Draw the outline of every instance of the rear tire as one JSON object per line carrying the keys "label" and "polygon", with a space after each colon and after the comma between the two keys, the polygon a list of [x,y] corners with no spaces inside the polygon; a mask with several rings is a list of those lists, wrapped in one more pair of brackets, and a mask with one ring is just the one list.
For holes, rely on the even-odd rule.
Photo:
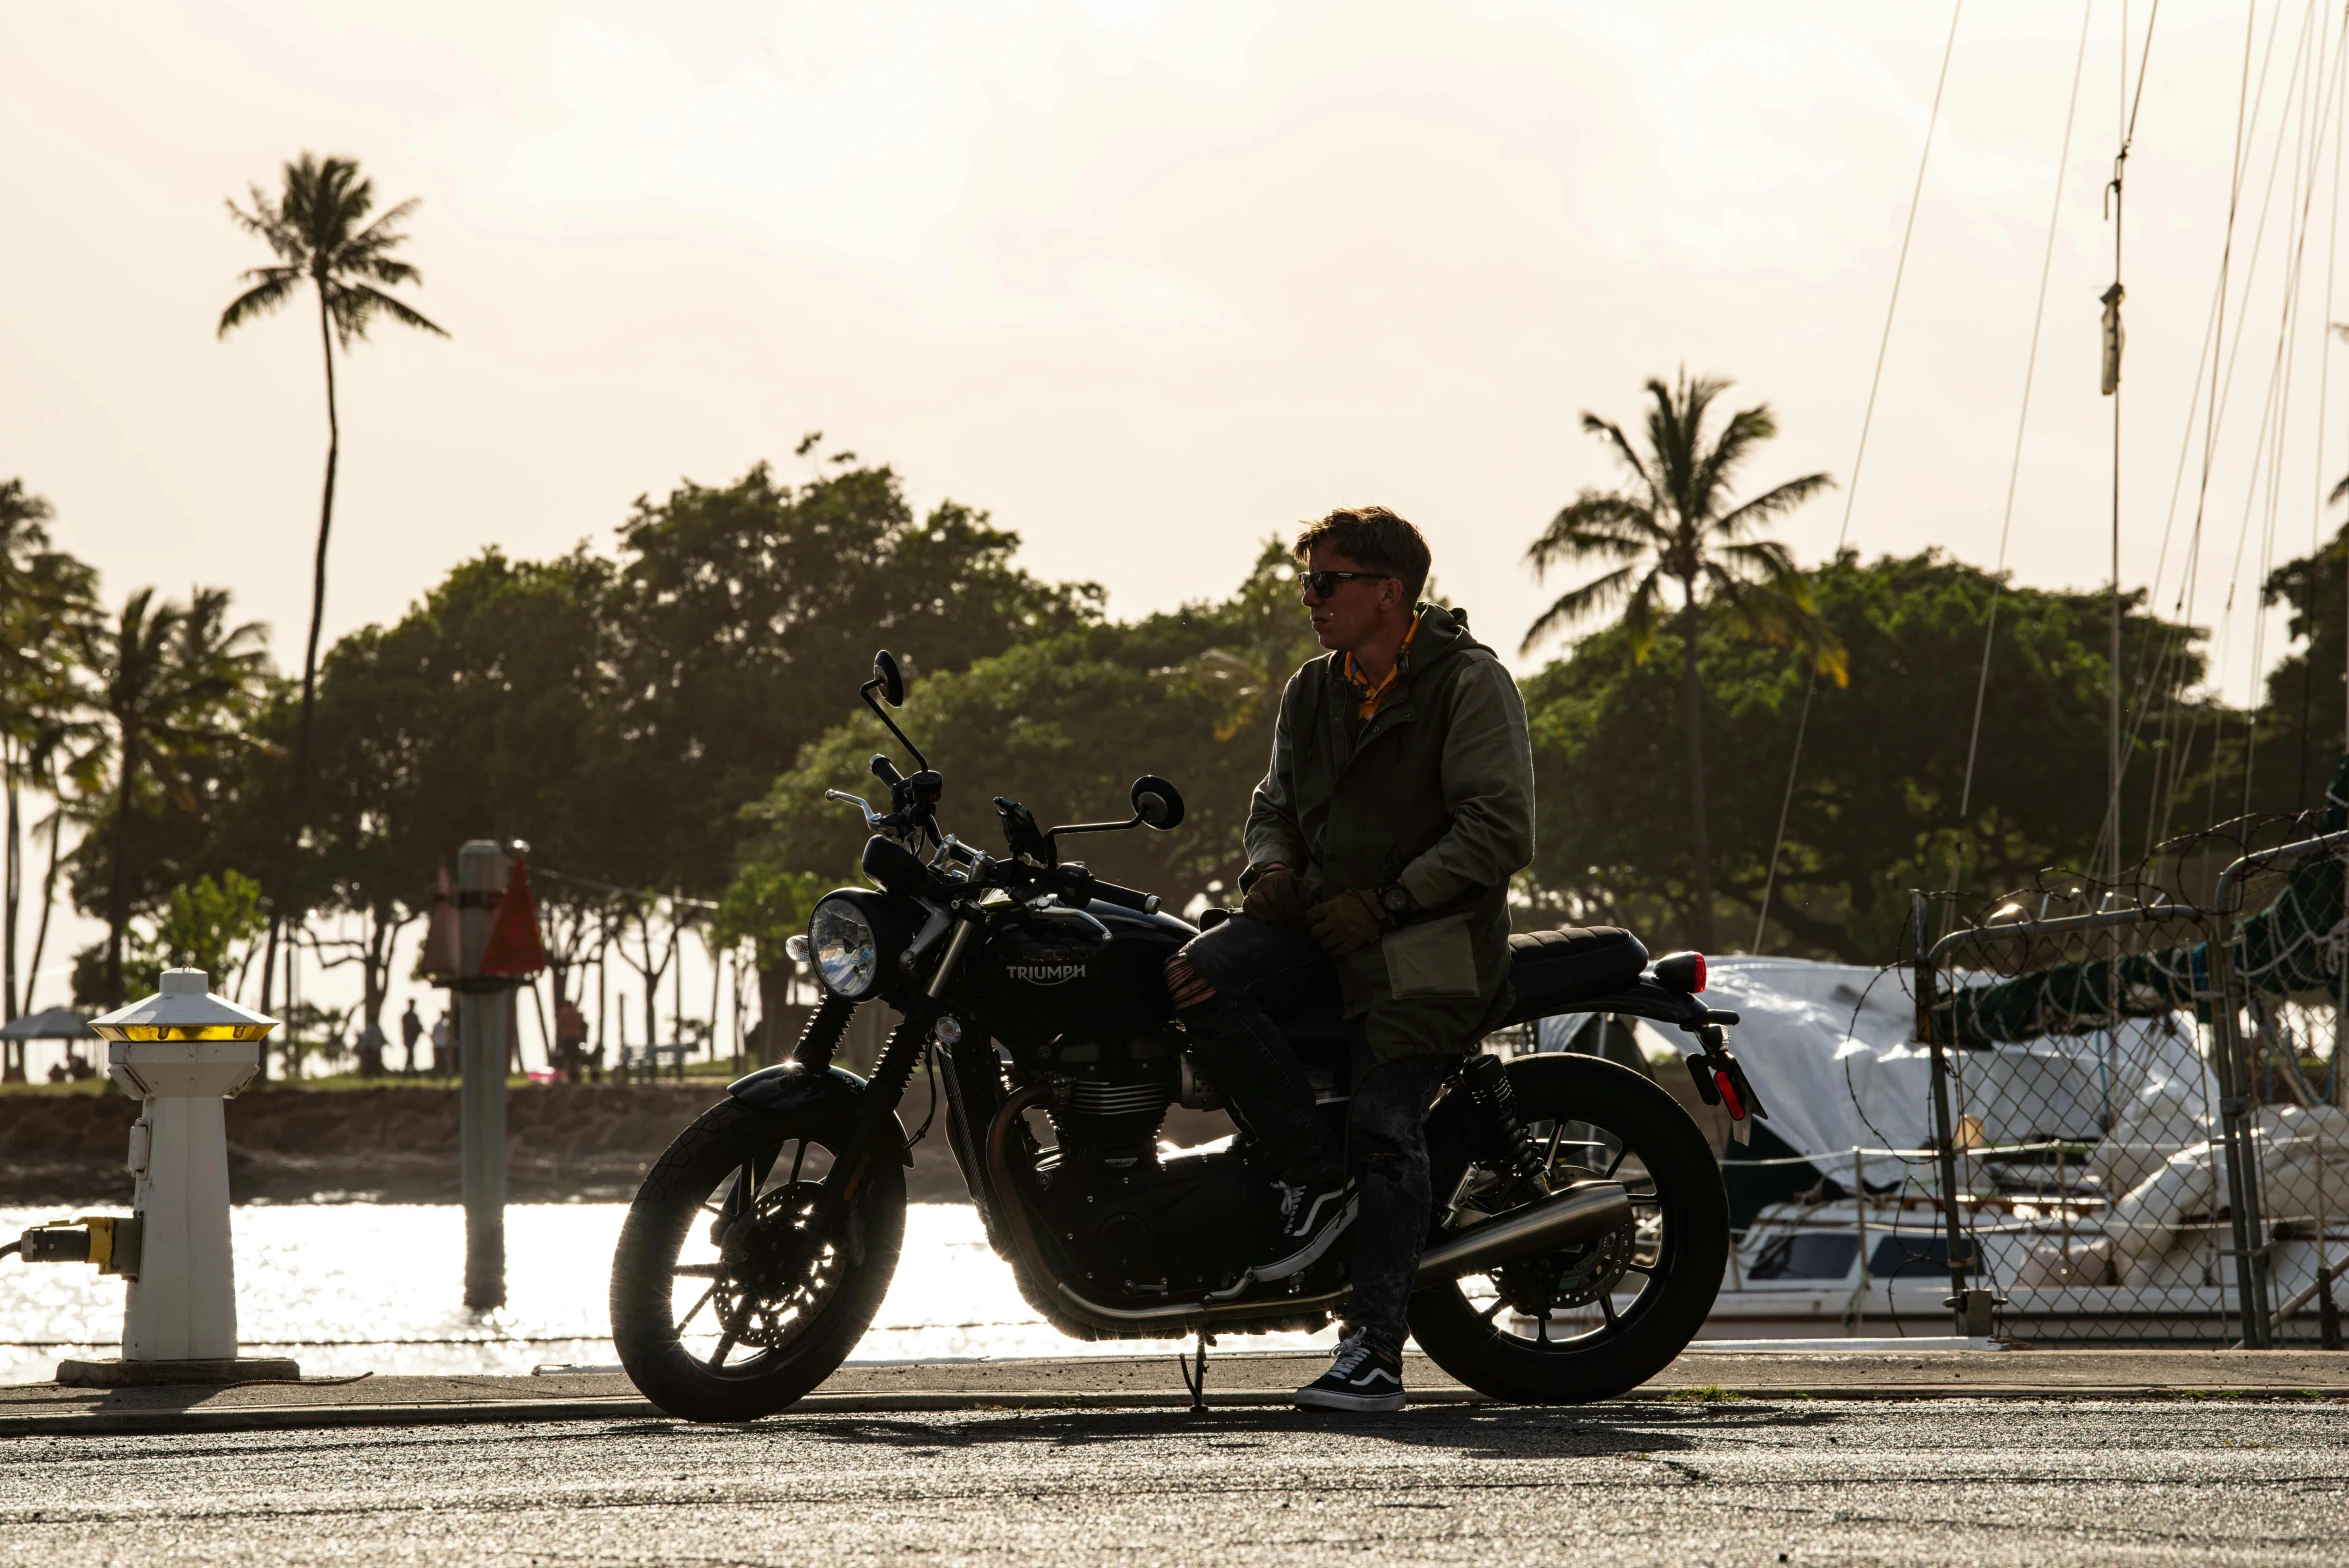
{"label": "rear tire", "polygon": [[[1421,1347],[1444,1372],[1492,1397],[1522,1403],[1575,1403],[1614,1397],[1647,1382],[1678,1356],[1701,1328],[1719,1291],[1729,1247],[1728,1209],[1718,1163],[1703,1133],[1667,1092],[1630,1069],[1590,1056],[1560,1054],[1521,1059],[1508,1066],[1520,1121],[1548,1151],[1554,1176],[1621,1180],[1634,1194],[1636,1225],[1610,1238],[1420,1290],[1411,1299],[1408,1324]],[[1538,1313],[1529,1310],[1536,1301],[1566,1303]],[[1450,1194],[1439,1176],[1438,1204]]]}
{"label": "rear tire", "polygon": [[858,1123],[854,1103],[783,1112],[761,1111],[729,1098],[705,1113],[655,1162],[628,1214],[613,1262],[610,1317],[621,1362],[638,1389],[663,1411],[693,1421],[746,1421],[782,1410],[828,1378],[862,1338],[887,1292],[902,1246],[906,1200],[903,1166],[891,1148],[875,1161],[840,1236],[816,1237],[805,1224]]}

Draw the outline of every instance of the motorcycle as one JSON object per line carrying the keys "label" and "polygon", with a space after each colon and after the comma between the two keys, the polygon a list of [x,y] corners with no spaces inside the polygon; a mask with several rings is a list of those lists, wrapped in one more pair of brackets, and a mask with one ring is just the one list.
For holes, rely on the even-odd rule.
{"label": "motorcycle", "polygon": [[[994,799],[1007,852],[994,856],[939,829],[944,780],[888,713],[905,699],[900,666],[885,650],[859,696],[910,757],[913,773],[872,757],[891,809],[830,789],[865,817],[864,886],[826,894],[790,946],[824,991],[790,1059],[741,1078],[655,1162],[630,1208],[612,1266],[610,1319],[623,1367],[652,1403],[685,1420],[742,1422],[783,1409],[822,1383],[858,1344],[883,1300],[901,1255],[911,1143],[897,1107],[926,1054],[941,1076],[945,1132],[991,1243],[1038,1314],[1076,1339],[1192,1337],[1318,1329],[1344,1309],[1349,1249],[1341,1244],[1300,1274],[1263,1284],[1248,1271],[1274,1244],[1269,1185],[1244,1124],[1226,1146],[1177,1151],[1157,1139],[1170,1105],[1219,1106],[1172,1010],[1162,966],[1199,929],[1060,853],[1073,835],[1179,827],[1185,808],[1177,787],[1153,775],[1134,781],[1131,819],[1042,828],[1025,805]],[[1680,1103],[1646,1076],[1591,1054],[1476,1054],[1441,1084],[1425,1123],[1436,1199],[1408,1315],[1411,1333],[1434,1363],[1464,1384],[1509,1402],[1558,1403],[1603,1399],[1640,1385],[1681,1353],[1712,1308],[1730,1245],[1723,1183],[1709,1143]],[[1686,1031],[1700,1048],[1686,1058],[1699,1093],[1737,1123],[1763,1113],[1725,1041],[1737,1015],[1704,1004],[1704,959],[1690,952],[1655,960],[1628,931],[1592,927],[1512,937],[1513,1024],[1570,1012],[1639,1016]],[[1314,1083],[1318,1110],[1343,1135],[1351,1027],[1334,1004],[1301,1003],[1277,1019]],[[901,1015],[868,1081],[833,1060],[855,1009],[887,1003]]]}

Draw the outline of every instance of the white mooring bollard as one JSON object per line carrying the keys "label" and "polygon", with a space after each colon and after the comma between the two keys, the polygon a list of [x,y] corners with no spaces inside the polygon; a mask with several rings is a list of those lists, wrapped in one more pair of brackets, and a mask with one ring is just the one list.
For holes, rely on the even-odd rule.
{"label": "white mooring bollard", "polygon": [[136,1181],[132,1222],[112,1224],[115,1271],[130,1276],[120,1362],[62,1362],[58,1382],[107,1385],[298,1378],[297,1364],[284,1358],[239,1358],[223,1104],[258,1074],[260,1044],[278,1022],[208,993],[204,970],[165,970],[159,994],[93,1020],[91,1028],[108,1041],[108,1070],[112,1082],[143,1101],[143,1113],[131,1129],[128,1166]]}

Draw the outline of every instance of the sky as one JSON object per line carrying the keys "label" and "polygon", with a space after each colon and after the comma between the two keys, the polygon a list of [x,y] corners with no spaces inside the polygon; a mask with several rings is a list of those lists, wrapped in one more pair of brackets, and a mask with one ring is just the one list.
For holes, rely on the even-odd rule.
{"label": "sky", "polygon": [[[1767,401],[1781,428],[1742,477],[1751,489],[1817,470],[1840,482],[1783,528],[1799,556],[1948,549],[2036,585],[2094,587],[2110,576],[2115,401],[2098,395],[2100,296],[2115,276],[2108,193],[2127,89],[2142,92],[2125,185],[2126,356],[2119,418],[2122,581],[2174,606],[2199,501],[2204,521],[2192,614],[2224,630],[2225,682],[2238,701],[2283,641],[2251,612],[2259,570],[2338,524],[2318,494],[2349,456],[2349,397],[2326,387],[2339,22],[2310,0],[2166,8],[2147,47],[2145,1],[2091,5],[2070,155],[2058,168],[2084,11],[2060,0],[1974,0],[1959,19],[1939,119],[1931,111],[1952,12],[1946,4],[1221,3],[769,4],[124,4],[0,7],[0,469],[55,502],[59,541],[102,567],[106,592],[224,584],[297,665],[326,436],[315,318],[296,309],[216,340],[217,315],[263,252],[224,209],[302,150],[358,157],[387,201],[414,196],[412,302],[452,332],[446,341],[382,325],[340,368],[343,450],[326,634],[396,618],[455,562],[491,545],[525,557],[609,542],[636,497],[735,478],[756,461],[801,478],[800,435],[897,467],[920,505],[953,496],[1020,534],[1030,570],[1103,583],[1120,617],[1230,591],[1263,538],[1340,504],[1386,503],[1429,533],[1442,594],[1515,659],[1522,629],[1571,579],[1534,580],[1524,548],[1579,489],[1621,479],[1579,416],[1636,420],[1649,376],[1727,375],[1732,406]],[[2221,419],[2194,392],[2223,256],[2231,370]],[[2003,524],[2050,211],[2053,265],[2010,527]],[[1889,335],[1886,321],[1929,121],[1934,134]],[[2284,275],[2297,260],[2300,303],[2286,331]]]}

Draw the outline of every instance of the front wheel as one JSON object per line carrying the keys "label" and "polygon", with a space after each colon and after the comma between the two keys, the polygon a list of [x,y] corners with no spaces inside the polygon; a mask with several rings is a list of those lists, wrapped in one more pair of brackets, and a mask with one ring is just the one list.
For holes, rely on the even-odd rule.
{"label": "front wheel", "polygon": [[845,1218],[825,1228],[825,1196],[857,1124],[853,1106],[825,1106],[786,1112],[761,1111],[729,1098],[704,1114],[655,1162],[627,1216],[613,1262],[610,1314],[620,1361],[639,1390],[664,1412],[695,1421],[747,1421],[781,1410],[818,1385],[845,1359],[869,1327],[893,1277],[903,1238],[906,1198],[902,1165],[894,1158],[877,1159]]}
{"label": "front wheel", "polygon": [[[1573,1403],[1613,1397],[1648,1381],[1679,1355],[1704,1323],[1720,1287],[1729,1244],[1726,1198],[1717,1162],[1703,1134],[1671,1096],[1638,1073],[1596,1057],[1562,1054],[1521,1059],[1508,1066],[1519,1120],[1546,1155],[1551,1186],[1592,1179],[1622,1182],[1630,1196],[1634,1216],[1616,1232],[1554,1253],[1514,1260],[1485,1273],[1431,1286],[1411,1298],[1409,1328],[1432,1361],[1458,1380],[1496,1398],[1525,1403]],[[1504,1175],[1473,1164],[1448,1187],[1439,1184],[1438,1238],[1512,1208],[1524,1198]]]}

